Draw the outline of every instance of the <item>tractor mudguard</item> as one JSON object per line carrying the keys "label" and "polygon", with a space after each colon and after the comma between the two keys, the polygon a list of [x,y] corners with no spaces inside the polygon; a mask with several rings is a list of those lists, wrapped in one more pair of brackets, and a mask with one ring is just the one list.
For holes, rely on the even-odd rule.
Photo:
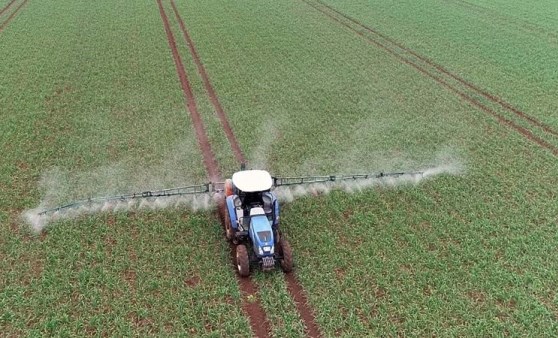
{"label": "tractor mudguard", "polygon": [[227,197],[226,198],[227,211],[230,218],[231,223],[231,227],[236,230],[238,229],[236,210],[234,202],[236,195],[232,195]]}

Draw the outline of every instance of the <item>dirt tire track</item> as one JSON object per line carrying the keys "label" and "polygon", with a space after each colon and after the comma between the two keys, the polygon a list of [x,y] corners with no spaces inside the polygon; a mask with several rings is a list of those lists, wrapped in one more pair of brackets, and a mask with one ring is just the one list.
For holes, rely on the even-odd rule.
{"label": "dirt tire track", "polygon": [[[171,4],[185,41],[188,47],[202,79],[206,90],[216,111],[232,149],[238,162],[245,163],[245,158],[218,98],[218,97],[211,83],[208,75],[198,54],[193,41],[175,4],[175,0],[171,0]],[[319,327],[316,323],[314,314],[309,304],[304,289],[297,279],[294,274],[286,274],[285,277],[288,291],[293,299],[305,327],[306,334],[311,337],[322,337]],[[231,256],[235,258],[235,248],[231,244]],[[256,326],[264,322],[261,320],[256,320]],[[224,222],[224,214],[221,214],[222,221]],[[240,278],[241,282],[247,280]],[[266,332],[271,332],[268,328]]]}
{"label": "dirt tire track", "polygon": [[[236,274],[243,300],[242,305],[244,312],[248,314],[248,317],[252,331],[255,337],[269,337],[271,332],[271,327],[266,315],[266,313],[262,306],[258,296],[258,289],[254,282],[249,278],[243,278]],[[217,197],[217,215],[223,225],[225,221],[226,206],[224,202],[224,198]],[[231,263],[235,261],[236,257],[236,248],[234,244],[230,243],[229,247],[230,251]],[[232,268],[236,271],[237,267],[232,263]],[[250,301],[249,298],[254,298],[258,301]]]}
{"label": "dirt tire track", "polygon": [[309,337],[322,337],[320,329],[316,322],[314,314],[308,302],[304,289],[296,277],[295,273],[285,274],[285,279],[287,284],[287,288],[289,293],[293,299],[296,307],[304,324],[306,335]]}
{"label": "dirt tire track", "polygon": [[230,145],[237,160],[241,163],[245,163],[245,157],[233,132],[228,120],[227,116],[209,79],[208,75],[196,49],[193,41],[175,4],[175,0],[171,0],[171,4],[185,41],[189,49],[204,84],[205,89],[208,94],[217,114]]}
{"label": "dirt tire track", "polygon": [[185,103],[191,117],[198,141],[200,147],[202,152],[204,164],[208,173],[210,181],[219,181],[220,175],[218,165],[213,152],[207,135],[204,128],[200,113],[197,109],[196,101],[181,58],[179,53],[174,35],[172,32],[168,18],[162,4],[162,0],[157,0],[161,17],[163,22],[168,41],[172,54],[176,69],[180,82],[182,90],[186,100]]}
{"label": "dirt tire track", "polygon": [[[27,2],[29,0],[23,0],[21,4],[11,13],[5,21],[0,24],[0,34],[10,22],[18,13],[21,9]],[[4,11],[8,9],[14,1],[13,1],[7,5],[2,11]]]}
{"label": "dirt tire track", "polygon": [[537,34],[540,38],[542,34],[555,40],[558,40],[558,34],[544,27],[539,25],[513,16],[507,15],[499,11],[492,8],[482,6],[468,1],[462,0],[446,0],[446,2],[450,2],[475,12],[478,14],[491,17],[493,19],[498,18],[502,23],[506,23],[524,29],[524,31],[531,34]]}
{"label": "dirt tire track", "polygon": [[11,7],[11,5],[17,0],[11,0],[9,3],[4,6],[5,7],[0,10],[0,16]]}
{"label": "dirt tire track", "polygon": [[[161,0],[157,0],[157,2],[169,45],[171,50],[176,69],[186,101],[186,106],[190,113],[202,153],[207,172],[213,182],[221,180],[221,175],[200,115],[196,105],[195,98],[180,55],[177,46],[175,38]],[[258,296],[258,289],[251,279],[243,278],[236,275],[243,298],[243,309],[248,316],[249,321],[253,334],[257,337],[268,337],[271,331],[270,326],[265,313]],[[223,205],[223,199],[218,199],[218,210],[220,221],[224,222]],[[235,255],[234,245],[231,244],[231,262]],[[252,297],[256,301],[249,301]]]}
{"label": "dirt tire track", "polygon": [[[424,62],[457,81],[491,101],[499,105],[524,120],[552,135],[558,136],[558,131],[555,130],[550,126],[536,119],[507,102],[498,96],[488,92],[469,81],[451,72],[441,65],[405,46],[401,43],[386,35],[370,27],[327,4],[320,0],[314,0],[318,3],[369,32],[382,38],[419,59]],[[303,1],[308,3],[308,0],[301,0]]]}
{"label": "dirt tire track", "polygon": [[[327,11],[308,0],[301,0],[330,18],[331,19],[346,27],[369,42],[386,51],[404,63],[414,68],[426,76],[431,78],[447,89],[453,92],[465,101],[492,116],[501,124],[511,128],[529,140],[550,151],[553,155],[558,156],[558,148],[545,140],[533,134],[533,132],[506,118],[497,112],[483,104],[473,97],[453,86],[439,76],[433,74],[423,67],[399,54],[394,50],[370,37],[363,32],[353,27]],[[476,87],[466,85],[466,81],[459,81],[459,77],[446,71],[442,71],[443,67],[438,66],[429,60],[413,52],[399,43],[392,42],[393,44],[406,51],[447,75],[457,80],[471,89]],[[383,36],[371,29],[367,29],[366,26],[360,24],[355,20],[333,9],[331,10],[340,15],[364,28],[380,36]],[[509,105],[502,100],[491,101],[500,105],[504,104]],[[384,38],[388,41],[392,41],[390,38]],[[331,8],[325,4],[324,7]],[[321,4],[320,0],[316,2]]]}

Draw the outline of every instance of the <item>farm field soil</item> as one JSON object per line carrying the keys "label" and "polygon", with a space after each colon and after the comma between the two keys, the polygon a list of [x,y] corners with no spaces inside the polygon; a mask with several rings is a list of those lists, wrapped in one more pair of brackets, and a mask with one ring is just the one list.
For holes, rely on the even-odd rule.
{"label": "farm field soil", "polygon": [[[207,135],[195,100],[190,82],[184,71],[185,67],[179,54],[175,37],[170,27],[169,20],[162,1],[158,1],[158,5],[169,43],[186,100],[188,109],[196,126],[196,132],[204,157],[204,162],[212,180],[223,181],[222,177],[216,168],[217,166],[212,148],[208,143]],[[174,1],[171,1],[172,10],[183,37],[203,83],[206,93],[215,109],[216,114],[238,164],[245,164],[244,155],[236,139],[217,95],[213,87],[186,26]],[[239,284],[243,295],[248,301],[244,302],[243,307],[250,321],[253,334],[257,336],[267,336],[270,332],[269,323],[266,312],[261,306],[257,295],[258,289],[251,279],[245,278],[239,278]],[[297,310],[303,323],[304,333],[311,336],[321,336],[320,331],[316,323],[312,309],[308,307],[305,292],[294,273],[285,276],[288,292],[292,297]],[[224,205],[218,204],[222,222],[224,223]],[[231,258],[235,256],[234,246],[231,245]],[[291,330],[296,329],[292,325]]]}
{"label": "farm field soil", "polygon": [[[177,41],[170,24],[168,16],[162,1],[158,0],[157,3],[173,59],[184,96],[186,107],[192,120],[204,161],[204,165],[211,182],[219,182],[223,181],[215,155],[207,134],[194,93],[178,48]],[[202,79],[205,88],[227,135],[240,162],[244,164],[243,156],[235,141],[234,135],[228,124],[226,116],[210,83],[203,66],[198,57],[197,52],[174,2],[171,2],[172,9],[189,51]],[[259,337],[267,336],[270,330],[267,318],[258,298],[258,289],[251,279],[237,276],[242,296],[245,300],[242,307],[249,320],[252,333]],[[217,194],[213,197],[216,201],[220,221],[224,226],[226,217],[226,208],[222,194]],[[231,257],[234,261],[236,248],[232,243],[230,247]]]}
{"label": "farm field soil", "polygon": [[372,5],[366,1],[357,1],[349,3],[335,0],[324,0],[323,2],[338,9],[378,30],[436,61],[463,77],[512,103],[518,108],[531,114],[542,121],[553,126],[558,125],[557,103],[554,97],[558,88],[556,72],[558,61],[554,56],[558,51],[558,21],[554,19],[558,13],[558,7],[553,1],[542,1],[535,3],[525,3],[517,1],[505,2],[490,2],[475,0],[449,0],[429,1],[427,5],[410,1],[403,1],[393,4],[374,0]]}
{"label": "farm field soil", "polygon": [[[384,50],[370,45],[365,39],[302,2],[279,3],[242,1],[231,4],[217,1],[200,4],[191,1],[178,3],[201,57],[228,114],[231,124],[248,157],[258,155],[248,163],[261,163],[278,174],[348,172],[428,166],[436,163],[436,156],[451,155],[463,161],[467,172],[462,176],[437,179],[412,188],[373,191],[355,195],[340,193],[317,198],[311,197],[288,204],[281,221],[296,249],[299,275],[319,323],[326,334],[407,333],[477,334],[495,329],[518,333],[535,331],[548,334],[556,327],[556,297],[552,290],[556,261],[546,240],[555,243],[556,197],[550,183],[556,170],[555,156],[543,147]],[[468,80],[479,88],[506,98],[508,87],[496,88],[484,84],[492,79],[470,76],[417,47],[417,51]],[[552,128],[558,127],[553,121],[523,106],[522,100],[508,100]],[[554,137],[521,120],[532,133],[539,133],[554,144]],[[520,120],[509,110],[505,118]],[[538,281],[536,287],[530,282],[532,277]],[[467,93],[477,100],[480,94]]]}
{"label": "farm field soil", "polygon": [[191,122],[186,112],[158,12],[155,3],[48,1],[31,1],[0,35],[0,116],[0,139],[2,158],[0,165],[0,232],[0,300],[2,333],[10,335],[93,335],[202,334],[241,335],[250,330],[248,320],[237,310],[241,305],[241,298],[217,217],[209,212],[176,211],[102,215],[57,223],[41,236],[31,234],[19,218],[22,210],[37,206],[44,194],[56,192],[50,203],[87,197],[91,194],[107,194],[205,182],[207,178]]}
{"label": "farm field soil", "polygon": [[[553,152],[486,112],[485,105],[556,147],[556,137],[421,60],[420,55],[490,94],[494,94],[553,130],[558,128],[551,92],[555,92],[553,20],[536,6],[526,9],[520,2],[440,1],[387,3],[297,0],[283,2],[242,0],[233,2],[188,0],[175,2],[249,167],[266,168],[278,176],[424,169],[442,164],[463,166],[462,175],[442,175],[418,184],[302,197],[283,205],[281,219],[283,230],[295,251],[296,275],[323,336],[399,335],[484,335],[491,333],[550,335],[558,329],[558,300],[554,285],[558,272],[556,190],[558,167]],[[60,188],[52,199],[60,203],[89,194],[123,192],[207,181],[203,158],[185,103],[156,0],[135,5],[127,2],[31,1],[0,35],[0,118],[0,137],[3,159],[0,163],[0,255],[0,290],[1,324],[9,334],[130,334],[250,335],[250,321],[240,309],[248,302],[261,302],[273,336],[302,336],[307,331],[283,274],[254,272],[252,279],[259,291],[256,297],[243,297],[214,211],[173,210],[102,214],[54,223],[41,235],[30,235],[19,217],[24,209],[36,207],[50,186]],[[236,157],[185,41],[170,1],[162,1],[220,172],[225,178],[239,168]],[[475,9],[482,5],[503,15],[493,25]],[[347,20],[343,14],[388,37],[388,42]],[[403,46],[392,53],[372,42],[389,43],[390,38]],[[525,8],[524,28],[510,34],[519,12]],[[536,39],[527,32],[536,26],[546,34]],[[435,78],[451,81],[454,91]],[[327,16],[328,5],[339,12]]]}

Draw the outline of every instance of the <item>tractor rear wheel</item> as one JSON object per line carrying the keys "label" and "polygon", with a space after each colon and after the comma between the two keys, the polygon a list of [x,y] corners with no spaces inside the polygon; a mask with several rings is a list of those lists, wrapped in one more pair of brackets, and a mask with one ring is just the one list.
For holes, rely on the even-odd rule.
{"label": "tractor rear wheel", "polygon": [[238,272],[241,277],[245,277],[249,276],[250,273],[249,268],[249,258],[247,249],[245,245],[240,244],[236,246],[236,263]]}
{"label": "tractor rear wheel", "polygon": [[286,273],[288,273],[292,271],[293,267],[293,261],[292,250],[290,246],[290,245],[286,239],[281,239],[279,243],[279,247],[282,258],[280,259],[280,263],[282,270]]}

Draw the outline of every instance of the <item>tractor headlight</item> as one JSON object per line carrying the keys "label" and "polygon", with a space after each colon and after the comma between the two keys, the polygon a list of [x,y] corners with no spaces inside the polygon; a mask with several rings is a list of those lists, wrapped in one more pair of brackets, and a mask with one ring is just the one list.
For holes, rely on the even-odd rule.
{"label": "tractor headlight", "polygon": [[262,247],[258,247],[258,253],[259,255],[263,255],[264,253]]}
{"label": "tractor headlight", "polygon": [[273,246],[264,246],[263,249],[263,251],[269,253],[273,253]]}
{"label": "tractor headlight", "polygon": [[270,248],[270,253],[273,254],[274,254],[274,248],[273,244]]}

